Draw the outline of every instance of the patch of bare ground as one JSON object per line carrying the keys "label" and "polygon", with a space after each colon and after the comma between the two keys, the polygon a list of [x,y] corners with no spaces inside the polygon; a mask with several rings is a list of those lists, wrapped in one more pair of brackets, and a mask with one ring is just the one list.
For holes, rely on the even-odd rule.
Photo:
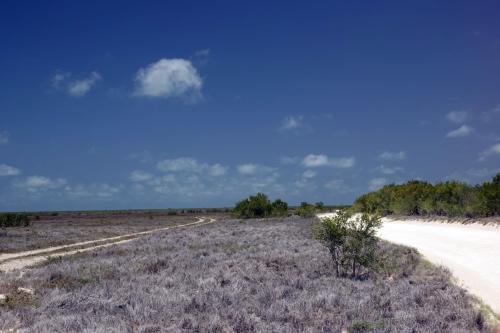
{"label": "patch of bare ground", "polygon": [[267,220],[233,221],[151,235],[120,245],[58,259],[30,270],[21,279],[15,274],[7,274],[2,280],[0,289],[21,286],[35,290],[32,303],[1,307],[0,330],[18,326],[22,332],[315,332],[454,332],[489,332],[488,324],[482,312],[475,306],[476,302],[467,292],[450,282],[450,275],[447,271],[424,262],[415,250],[382,242],[378,251],[384,259],[376,271],[366,271],[362,280],[336,278],[327,250],[309,237],[310,226],[316,219],[271,219]]}

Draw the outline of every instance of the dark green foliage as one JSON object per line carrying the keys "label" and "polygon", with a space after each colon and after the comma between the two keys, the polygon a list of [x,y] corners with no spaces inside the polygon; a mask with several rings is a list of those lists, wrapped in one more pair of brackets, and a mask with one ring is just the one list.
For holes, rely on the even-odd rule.
{"label": "dark green foliage", "polygon": [[233,211],[238,217],[245,218],[258,218],[274,216],[283,216],[287,215],[288,211],[288,204],[280,199],[278,199],[271,203],[267,196],[261,192],[256,194],[238,202],[235,207]]}
{"label": "dark green foliage", "polygon": [[319,240],[328,248],[335,266],[337,276],[345,275],[345,272],[350,271],[352,278],[356,278],[359,274],[359,267],[369,268],[374,267],[377,260],[376,254],[377,242],[376,231],[381,225],[381,220],[379,216],[375,215],[364,214],[354,217],[347,211],[339,211],[336,216],[327,218],[322,218],[320,223],[314,226],[312,230],[314,237]]}
{"label": "dark green foliage", "polygon": [[177,211],[173,209],[169,209],[167,212],[167,215],[170,216],[174,216],[178,215]]}
{"label": "dark green foliage", "polygon": [[492,181],[475,186],[471,186],[465,183],[454,181],[441,182],[434,185],[426,182],[418,181],[410,181],[405,184],[397,185],[387,185],[377,191],[366,194],[357,199],[354,206],[355,211],[388,215],[392,214],[409,215],[430,215],[453,216],[482,217],[500,215],[500,174],[496,174]]}
{"label": "dark green foliage", "polygon": [[27,214],[21,213],[0,213],[0,227],[25,227],[29,226],[31,222],[29,217]]}
{"label": "dark green foliage", "polygon": [[308,218],[306,217],[312,217],[316,214],[317,210],[315,206],[306,202],[302,202],[299,207],[296,208],[296,214],[302,217]]}

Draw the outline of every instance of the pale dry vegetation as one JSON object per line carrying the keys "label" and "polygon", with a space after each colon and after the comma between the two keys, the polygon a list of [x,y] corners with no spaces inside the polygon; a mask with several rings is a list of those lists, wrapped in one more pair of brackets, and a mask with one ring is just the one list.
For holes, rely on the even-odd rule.
{"label": "pale dry vegetation", "polygon": [[356,332],[488,332],[483,316],[472,305],[473,299],[462,289],[450,283],[450,273],[423,262],[415,250],[380,242],[377,249],[377,256],[382,259],[376,269],[360,272],[358,279],[337,278],[328,250],[310,237],[310,227],[317,219],[286,218],[261,220],[229,221],[187,230],[175,230],[142,238],[120,246],[115,246],[90,253],[54,260],[43,266],[30,270],[20,280],[15,272],[4,277],[0,290],[14,297],[19,286],[35,289],[34,296],[17,295],[16,302],[2,306],[0,313],[0,330],[18,326],[24,332],[339,332],[343,329]]}

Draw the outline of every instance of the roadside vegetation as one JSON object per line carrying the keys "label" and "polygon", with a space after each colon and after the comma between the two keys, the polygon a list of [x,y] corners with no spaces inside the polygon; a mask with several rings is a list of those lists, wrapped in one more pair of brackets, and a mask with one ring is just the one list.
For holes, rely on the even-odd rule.
{"label": "roadside vegetation", "polygon": [[450,181],[433,184],[422,181],[410,181],[404,184],[397,185],[393,184],[384,186],[380,190],[360,196],[355,202],[353,209],[356,211],[374,214],[387,215],[395,214],[402,215],[433,215],[454,217],[458,216],[469,217],[500,216],[500,174],[496,174],[491,181],[473,186],[457,181]]}
{"label": "roadside vegetation", "polygon": [[[450,282],[450,275],[447,271],[424,262],[415,250],[380,241],[374,244],[375,255],[382,264],[359,266],[355,278],[337,277],[329,249],[310,237],[311,226],[318,223],[317,219],[272,218],[263,223],[254,220],[230,221],[184,230],[174,230],[144,237],[125,244],[54,260],[25,272],[21,279],[16,271],[5,275],[0,283],[0,293],[7,295],[7,302],[0,306],[0,330],[15,329],[25,332],[301,332],[489,332],[489,327],[481,311],[474,306],[475,301],[467,292]],[[34,294],[20,294],[18,287],[32,289]]]}
{"label": "roadside vegetation", "polygon": [[286,216],[288,213],[288,204],[281,199],[277,199],[271,203],[266,194],[260,193],[255,194],[257,195],[251,196],[236,203],[233,213],[238,217],[243,218],[260,218],[276,216]]}
{"label": "roadside vegetation", "polygon": [[28,215],[24,213],[0,213],[0,227],[4,228],[11,227],[26,227],[30,225],[31,221]]}

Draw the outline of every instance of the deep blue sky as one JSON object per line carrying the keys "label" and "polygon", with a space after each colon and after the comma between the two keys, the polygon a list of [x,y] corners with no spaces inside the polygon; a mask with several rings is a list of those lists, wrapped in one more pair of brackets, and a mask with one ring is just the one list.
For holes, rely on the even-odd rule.
{"label": "deep blue sky", "polygon": [[229,2],[193,1],[177,2],[3,1],[0,5],[0,65],[0,210],[96,209],[227,206],[246,195],[259,191],[294,202],[322,200],[327,203],[350,203],[358,195],[387,183],[418,179],[437,181],[453,178],[472,183],[484,181],[500,170],[500,4],[496,1],[376,1],[323,1],[308,2],[276,1]]}

